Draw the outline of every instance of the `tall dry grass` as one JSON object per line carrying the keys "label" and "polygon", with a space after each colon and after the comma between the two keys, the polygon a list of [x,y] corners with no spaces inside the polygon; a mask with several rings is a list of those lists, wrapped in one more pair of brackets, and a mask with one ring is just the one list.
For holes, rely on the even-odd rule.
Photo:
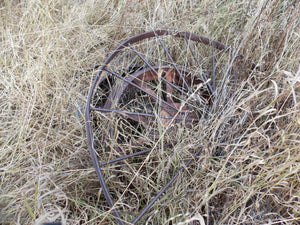
{"label": "tall dry grass", "polygon": [[[16,1],[1,0],[0,5],[0,77],[0,147],[0,224],[40,224],[51,221],[61,221],[65,224],[82,224],[113,223],[112,215],[106,213],[106,205],[92,164],[87,145],[83,114],[88,91],[95,74],[89,69],[95,64],[101,64],[109,52],[123,40],[140,32],[166,27],[181,30],[187,30],[210,37],[233,47],[234,53],[241,52],[245,57],[240,64],[238,83],[234,94],[227,92],[230,83],[224,81],[224,86],[219,88],[219,104],[217,110],[202,124],[177,136],[182,142],[174,147],[174,157],[160,158],[162,165],[176,163],[181,152],[203,145],[205,150],[185,174],[181,176],[140,223],[157,224],[187,224],[194,219],[200,219],[207,224],[298,224],[300,220],[300,140],[299,135],[300,125],[299,100],[300,66],[299,22],[300,6],[297,1],[155,1],[93,1],[76,1],[40,0]],[[127,194],[121,202],[131,210],[123,218],[131,222],[133,213],[143,205],[130,205],[131,197]],[[157,184],[158,188],[171,177],[166,173],[170,167],[159,166],[161,173]],[[223,69],[225,75],[232,63],[228,57],[228,65]],[[251,62],[257,63],[258,68],[249,71]],[[152,193],[144,192],[146,201],[151,199]]]}

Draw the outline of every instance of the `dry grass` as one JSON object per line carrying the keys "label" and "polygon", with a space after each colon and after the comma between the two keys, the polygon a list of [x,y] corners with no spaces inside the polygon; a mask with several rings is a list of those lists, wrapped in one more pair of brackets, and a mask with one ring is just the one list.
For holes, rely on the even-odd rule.
{"label": "dry grass", "polygon": [[[65,224],[83,224],[112,223],[112,216],[106,212],[106,204],[101,192],[88,150],[83,113],[87,96],[94,74],[86,71],[95,64],[103,62],[107,54],[121,41],[140,32],[165,27],[192,31],[215,39],[232,46],[235,52],[240,51],[245,55],[239,74],[238,84],[234,94],[228,92],[231,83],[225,82],[218,90],[220,98],[218,107],[208,120],[191,129],[178,131],[174,137],[163,132],[166,141],[175,137],[178,141],[171,155],[162,154],[156,164],[157,168],[147,167],[140,176],[156,175],[155,180],[147,186],[140,186],[141,190],[130,189],[120,200],[126,212],[123,218],[131,222],[133,213],[153,196],[149,190],[156,190],[168,181],[183,160],[189,156],[188,151],[204,146],[205,151],[154,206],[141,223],[156,224],[186,224],[194,218],[204,218],[205,224],[299,224],[300,218],[300,112],[299,22],[300,4],[296,1],[155,1],[110,1],[77,1],[39,0],[17,1],[1,0],[0,5],[0,77],[0,220],[0,224],[40,224],[50,221],[61,221]],[[117,178],[111,177],[112,189],[122,194]],[[105,172],[108,176],[113,172],[131,170],[116,166]],[[250,72],[248,62],[257,62],[260,68]],[[228,55],[228,64],[222,71],[225,75],[231,63]]]}

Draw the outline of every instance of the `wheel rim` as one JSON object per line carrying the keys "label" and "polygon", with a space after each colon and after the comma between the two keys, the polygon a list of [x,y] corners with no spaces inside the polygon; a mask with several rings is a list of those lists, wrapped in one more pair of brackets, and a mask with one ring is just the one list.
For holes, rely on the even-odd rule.
{"label": "wheel rim", "polygon": [[[193,69],[189,69],[188,61],[185,66],[180,66],[172,55],[180,54],[181,53],[171,52],[167,44],[163,42],[162,37],[170,36],[175,39],[179,39],[185,43],[186,50],[194,64],[194,68],[201,67],[201,61],[197,58],[196,53],[191,44],[191,41],[209,46],[212,50],[212,57],[211,57],[213,74],[215,70],[215,50],[224,51],[229,47],[217,41],[212,41],[208,38],[189,32],[182,32],[167,30],[158,30],[140,34],[128,39],[121,44],[113,51],[100,68],[95,78],[88,97],[86,112],[86,123],[89,146],[94,166],[105,197],[107,202],[119,224],[125,224],[118,211],[114,206],[114,202],[107,185],[101,167],[106,165],[152,152],[153,148],[142,150],[136,152],[100,162],[97,153],[95,129],[97,125],[90,114],[97,112],[107,115],[106,114],[116,113],[126,120],[133,121],[133,124],[138,123],[146,129],[153,125],[157,119],[164,126],[171,126],[178,123],[184,123],[185,126],[190,126],[201,118],[210,107],[213,100],[215,88],[215,73],[211,83],[204,72],[200,74]],[[160,55],[160,52],[153,54],[142,52],[138,49],[144,46],[138,44],[145,41],[147,44],[150,39],[154,39],[162,49],[165,59],[158,59],[158,63],[153,65],[153,60],[149,60],[149,55]],[[172,184],[179,174],[183,172],[185,167],[182,167],[178,172],[156,195],[135,218],[132,223],[136,224],[168,187]],[[141,62],[142,66],[137,66],[133,69],[131,63],[133,57],[136,57],[137,61]],[[109,137],[105,138],[112,138],[116,130],[110,127]],[[123,51],[130,51],[129,57],[120,56]],[[194,154],[194,158],[201,153],[202,147]],[[125,69],[119,69],[116,62],[120,63]],[[193,158],[185,163],[186,167],[192,162]],[[121,140],[114,139],[120,142],[124,141],[124,138]],[[142,98],[144,98],[142,102],[139,102]],[[129,97],[135,96],[136,98]],[[150,110],[146,107],[149,106]]]}

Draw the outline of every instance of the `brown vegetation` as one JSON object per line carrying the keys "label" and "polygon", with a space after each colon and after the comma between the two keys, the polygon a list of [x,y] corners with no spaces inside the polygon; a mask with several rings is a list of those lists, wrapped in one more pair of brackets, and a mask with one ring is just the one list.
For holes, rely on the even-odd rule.
{"label": "brown vegetation", "polygon": [[[135,215],[170,178],[190,155],[189,151],[203,146],[205,150],[144,217],[140,224],[186,224],[194,219],[202,219],[207,224],[298,224],[300,220],[300,97],[300,55],[299,25],[300,4],[296,1],[196,1],[192,0],[164,1],[139,1],[135,0],[121,1],[77,1],[39,0],[17,1],[1,0],[0,5],[0,194],[0,224],[40,224],[50,221],[61,221],[65,224],[112,224],[114,220],[109,212],[93,167],[86,138],[84,114],[87,95],[95,73],[92,66],[102,63],[108,54],[122,41],[131,36],[145,31],[163,28],[186,30],[206,36],[232,46],[233,54],[240,52],[245,56],[239,63],[239,72],[234,94],[228,91],[232,87],[227,81],[219,90],[220,99],[218,109],[208,120],[190,129],[178,129],[171,134],[158,129],[164,141],[176,138],[178,142],[173,148],[161,154],[138,174],[136,182],[145,181],[144,177],[150,177],[149,183],[134,187],[125,184],[131,180],[129,174],[116,177],[112,175],[132,170],[130,164],[107,167],[105,174],[112,191],[124,196],[115,196],[126,212],[121,215],[127,221],[132,221]],[[225,73],[231,66],[232,55],[222,61],[229,61],[218,74]],[[117,143],[107,142],[109,148]],[[251,68],[254,61],[258,67]],[[120,177],[124,183],[120,184]]]}

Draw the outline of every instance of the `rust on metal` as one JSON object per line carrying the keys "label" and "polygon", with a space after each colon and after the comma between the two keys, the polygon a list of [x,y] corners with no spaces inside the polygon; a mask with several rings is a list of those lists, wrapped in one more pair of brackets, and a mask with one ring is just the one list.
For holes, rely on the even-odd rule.
{"label": "rust on metal", "polygon": [[[126,159],[149,153],[153,150],[152,148],[126,155],[107,161],[99,162],[94,144],[93,127],[93,122],[91,118],[91,113],[95,111],[103,113],[117,113],[124,118],[128,118],[138,123],[149,125],[159,118],[164,126],[168,126],[183,121],[191,123],[199,121],[200,112],[195,109],[202,108],[204,112],[209,108],[212,100],[215,89],[215,49],[224,50],[229,48],[221,42],[209,40],[209,38],[188,32],[182,32],[170,30],[157,30],[140,34],[130,38],[119,45],[108,57],[98,71],[90,90],[87,101],[86,114],[86,125],[88,141],[92,159],[103,193],[110,208],[118,223],[123,224],[131,221],[124,221],[121,217],[118,210],[114,207],[114,203],[110,194],[102,172],[101,167],[111,163],[115,163]],[[212,47],[213,60],[212,64],[213,66],[212,85],[204,71],[200,76],[191,71],[176,64],[171,52],[167,49],[166,44],[162,41],[162,36],[168,36],[168,35],[178,39],[182,39],[191,54],[192,58],[200,68],[201,64],[190,42],[200,43]],[[160,106],[158,110],[154,109],[142,112],[131,109],[126,110],[119,107],[121,99],[132,90],[137,90],[148,96],[149,106],[151,101]],[[152,65],[145,55],[136,49],[135,44],[147,39],[156,39],[166,55],[170,63],[157,65]],[[144,63],[143,68],[129,73],[121,74],[119,71],[111,69],[110,64],[120,53],[125,48],[129,50]],[[144,208],[131,223],[136,224],[175,180],[201,152],[203,148],[199,148],[192,158],[186,162],[182,168],[175,175],[156,195]],[[93,104],[93,100],[97,94],[97,88],[103,84],[108,77],[118,81],[108,88],[109,92],[102,103],[98,105]],[[195,95],[196,90],[192,90],[192,86],[202,86],[206,86],[206,91],[202,91],[196,99]],[[150,85],[154,82],[161,84],[161,88],[160,93]]]}

